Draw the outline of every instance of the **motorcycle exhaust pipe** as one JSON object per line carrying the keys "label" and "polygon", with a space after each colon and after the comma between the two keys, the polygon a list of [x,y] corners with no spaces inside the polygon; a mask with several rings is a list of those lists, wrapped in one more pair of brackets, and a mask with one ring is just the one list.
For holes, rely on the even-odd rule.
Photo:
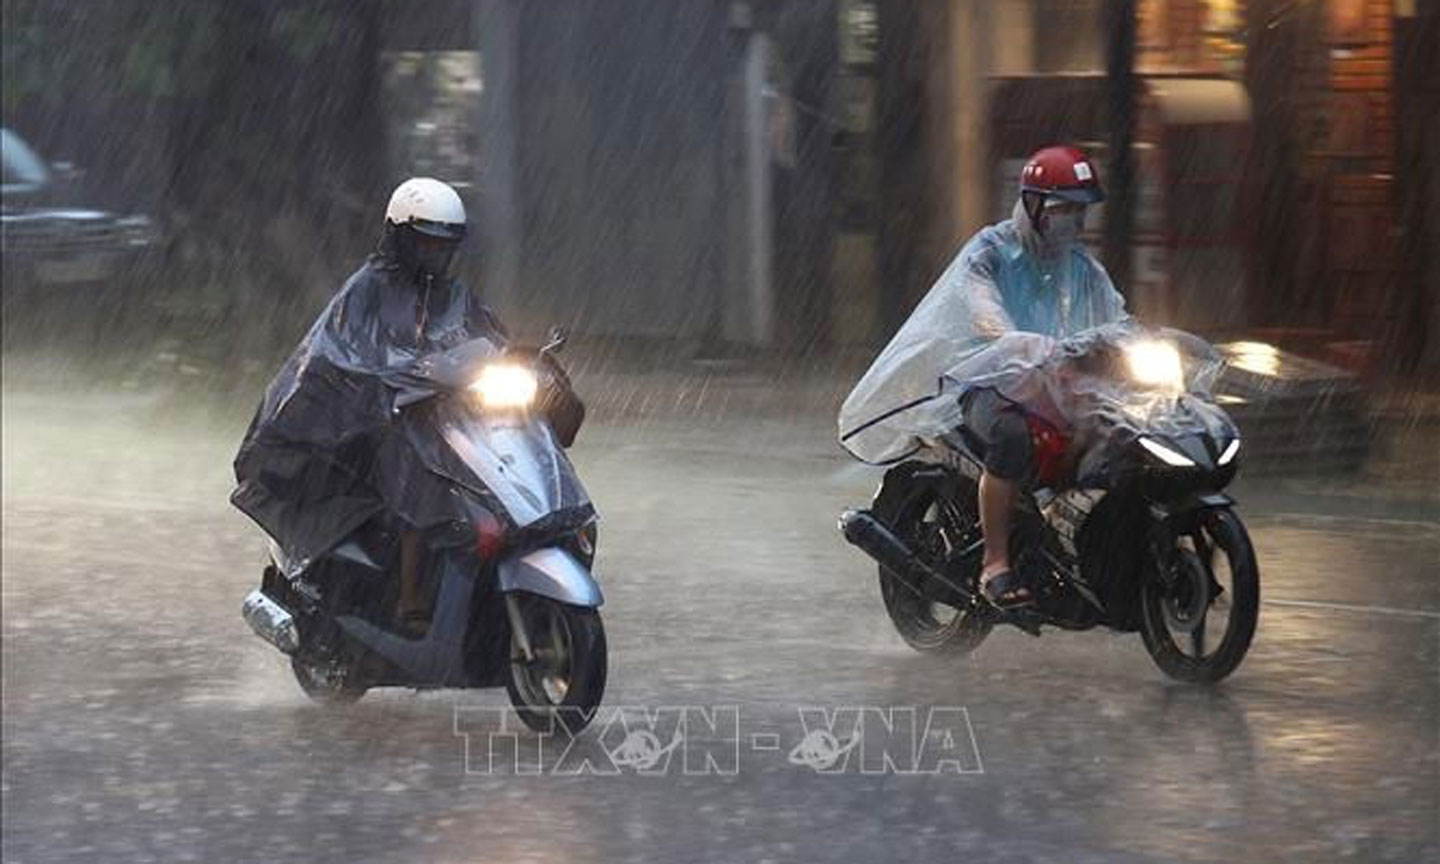
{"label": "motorcycle exhaust pipe", "polygon": [[869,512],[862,510],[849,510],[842,514],[839,521],[839,527],[846,540],[862,550],[892,573],[905,587],[924,599],[958,606],[973,601],[972,593],[922,558]]}
{"label": "motorcycle exhaust pipe", "polygon": [[255,589],[246,596],[242,604],[242,616],[256,634],[284,653],[295,654],[300,646],[299,630],[293,615],[282,606],[271,599],[259,589]]}

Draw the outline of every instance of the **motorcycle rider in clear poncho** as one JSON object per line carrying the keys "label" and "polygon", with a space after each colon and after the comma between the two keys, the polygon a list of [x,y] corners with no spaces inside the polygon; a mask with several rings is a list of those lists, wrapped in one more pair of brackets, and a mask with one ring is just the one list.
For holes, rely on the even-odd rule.
{"label": "motorcycle rider in clear poncho", "polygon": [[1010,567],[1009,542],[1012,517],[1032,466],[1031,422],[1039,421],[1067,431],[1077,426],[1077,408],[1067,396],[1067,364],[1055,361],[1065,340],[1084,339],[1084,332],[1128,318],[1123,301],[1104,269],[1079,240],[1088,206],[1104,199],[1092,162],[1078,149],[1056,146],[1037,151],[1024,166],[1012,218],[982,229],[965,245],[847,398],[839,417],[840,442],[857,458],[876,465],[901,461],[962,426],[983,445],[984,468],[979,487],[980,518],[985,540],[981,588],[997,607],[1024,605],[1032,600],[1031,590]]}

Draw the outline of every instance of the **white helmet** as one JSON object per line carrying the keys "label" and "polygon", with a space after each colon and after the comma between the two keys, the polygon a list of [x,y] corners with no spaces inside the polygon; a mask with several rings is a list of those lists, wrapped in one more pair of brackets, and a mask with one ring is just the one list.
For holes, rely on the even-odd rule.
{"label": "white helmet", "polygon": [[460,239],[466,232],[466,215],[463,203],[454,189],[444,182],[431,178],[418,177],[405,180],[392,193],[386,212],[387,221],[396,225],[407,225],[423,234],[446,239]]}

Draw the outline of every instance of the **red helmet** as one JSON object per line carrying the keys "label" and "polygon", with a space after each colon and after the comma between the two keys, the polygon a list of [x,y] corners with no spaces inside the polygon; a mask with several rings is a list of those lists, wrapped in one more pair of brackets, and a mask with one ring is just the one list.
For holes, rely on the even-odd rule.
{"label": "red helmet", "polygon": [[1052,146],[1037,151],[1027,161],[1020,175],[1020,193],[1033,193],[1040,196],[1042,201],[1048,198],[1056,198],[1070,203],[1091,204],[1101,202],[1105,197],[1098,180],[1097,172],[1086,154],[1077,148],[1065,146]]}

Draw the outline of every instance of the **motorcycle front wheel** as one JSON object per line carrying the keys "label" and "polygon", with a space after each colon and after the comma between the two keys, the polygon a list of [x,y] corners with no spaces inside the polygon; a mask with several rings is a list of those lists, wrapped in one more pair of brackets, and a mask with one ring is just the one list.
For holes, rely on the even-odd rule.
{"label": "motorcycle front wheel", "polygon": [[1145,580],[1142,595],[1142,639],[1156,665],[1171,678],[1192,683],[1212,683],[1224,679],[1238,667],[1249,649],[1257,624],[1260,599],[1259,572],[1251,540],[1238,516],[1228,509],[1208,511],[1192,534],[1178,538],[1171,564],[1172,571],[1165,579],[1153,574]]}
{"label": "motorcycle front wheel", "polygon": [[531,658],[526,660],[517,635],[511,635],[511,659],[506,688],[512,704],[523,722],[532,730],[545,733],[560,731],[575,735],[589,724],[602,699],[606,683],[608,658],[605,634],[599,613],[593,609],[574,606],[532,594],[515,594],[514,598],[529,641]]}

